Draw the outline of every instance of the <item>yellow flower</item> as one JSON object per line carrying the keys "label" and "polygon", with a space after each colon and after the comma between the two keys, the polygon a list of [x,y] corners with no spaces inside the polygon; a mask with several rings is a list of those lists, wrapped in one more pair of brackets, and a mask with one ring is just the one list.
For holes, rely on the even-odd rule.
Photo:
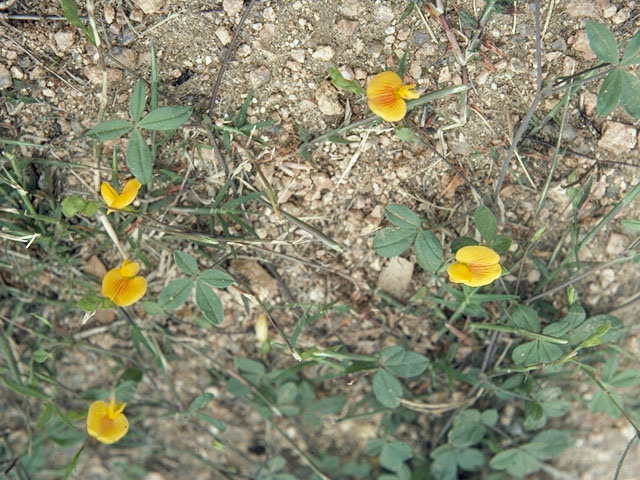
{"label": "yellow flower", "polygon": [[139,269],[139,265],[135,262],[130,262],[126,258],[120,267],[109,270],[102,280],[102,294],[119,306],[128,306],[138,301],[145,294],[147,287],[147,283],[144,277],[136,275]]}
{"label": "yellow flower", "polygon": [[401,120],[405,116],[407,109],[404,99],[415,99],[419,97],[418,93],[415,90],[416,84],[402,85],[402,79],[394,72],[386,71],[376,75],[370,82],[367,88],[368,105],[372,112],[380,116],[386,121],[392,122]]}
{"label": "yellow flower", "polygon": [[456,253],[456,258],[457,262],[449,266],[447,270],[451,282],[458,283],[462,283],[471,287],[478,287],[488,285],[500,277],[502,272],[499,255],[490,248],[485,246],[467,246],[459,249]]}
{"label": "yellow flower", "polygon": [[127,433],[129,425],[126,416],[122,413],[126,404],[122,403],[116,404],[114,397],[111,397],[109,405],[103,401],[96,401],[92,403],[89,409],[87,419],[87,430],[89,435],[106,444],[110,444],[119,440]]}
{"label": "yellow flower", "polygon": [[106,204],[109,208],[107,213],[110,213],[115,210],[122,210],[133,202],[141,186],[140,182],[135,178],[128,181],[125,185],[120,194],[118,194],[114,188],[108,182],[103,182],[101,186],[101,194]]}

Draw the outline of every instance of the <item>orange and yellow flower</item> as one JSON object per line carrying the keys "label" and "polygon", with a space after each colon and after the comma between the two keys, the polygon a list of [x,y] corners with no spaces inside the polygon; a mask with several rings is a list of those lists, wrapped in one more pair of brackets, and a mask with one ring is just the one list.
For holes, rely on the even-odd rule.
{"label": "orange and yellow flower", "polygon": [[87,430],[89,435],[106,444],[110,444],[119,440],[127,433],[129,425],[126,416],[122,413],[126,405],[125,403],[116,404],[114,397],[111,397],[109,404],[103,401],[96,401],[91,404],[88,412],[87,421]]}
{"label": "orange and yellow flower", "polygon": [[471,287],[478,287],[488,285],[500,277],[502,272],[499,255],[490,248],[485,246],[467,246],[459,249],[456,253],[456,258],[457,262],[449,266],[447,270],[450,281],[457,283],[461,283]]}
{"label": "orange and yellow flower", "polygon": [[103,182],[101,186],[101,194],[108,208],[108,214],[115,210],[122,210],[133,202],[141,186],[140,182],[136,178],[127,181],[120,194],[107,182]]}
{"label": "orange and yellow flower", "polygon": [[390,71],[386,71],[378,74],[370,81],[366,92],[368,99],[368,104],[371,111],[387,121],[393,122],[401,120],[405,116],[407,109],[404,99],[415,99],[419,97],[418,93],[415,90],[416,84],[403,85],[400,76],[394,72]]}
{"label": "orange and yellow flower", "polygon": [[116,304],[120,306],[128,306],[140,300],[145,293],[147,288],[147,283],[144,277],[135,275],[139,272],[139,265],[135,262],[130,262],[126,258],[120,267],[109,270],[102,280],[102,294]]}

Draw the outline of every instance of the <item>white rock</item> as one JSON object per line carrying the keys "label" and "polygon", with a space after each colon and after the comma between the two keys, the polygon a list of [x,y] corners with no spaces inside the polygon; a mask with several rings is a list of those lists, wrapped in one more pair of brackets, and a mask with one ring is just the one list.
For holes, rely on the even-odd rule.
{"label": "white rock", "polygon": [[398,299],[403,299],[407,294],[408,289],[410,285],[414,267],[413,263],[401,257],[393,257],[382,270],[377,282],[377,288],[387,292]]}
{"label": "white rock", "polygon": [[326,115],[342,115],[343,111],[343,107],[338,100],[338,96],[337,91],[330,82],[324,80],[320,85],[315,95],[319,110]]}
{"label": "white rock", "polygon": [[628,20],[631,14],[631,9],[628,7],[624,7],[614,15],[612,17],[612,22],[615,24],[619,24],[623,23]]}
{"label": "white rock", "polygon": [[266,84],[271,78],[271,73],[269,69],[265,66],[261,66],[251,72],[249,76],[250,78],[250,82],[253,88],[258,88]]}
{"label": "white rock", "polygon": [[104,18],[106,23],[110,25],[114,21],[115,17],[115,8],[109,5],[104,8]]}
{"label": "white rock", "polygon": [[330,46],[322,46],[317,49],[312,55],[313,58],[320,61],[328,61],[332,59],[335,53],[334,49]]}
{"label": "white rock", "polygon": [[626,152],[628,152],[636,146],[637,138],[637,131],[633,126],[624,124],[618,122],[606,121],[604,125],[602,136],[598,142],[598,146],[617,155]]}
{"label": "white rock", "polygon": [[240,13],[243,9],[243,0],[223,0],[223,8],[226,13],[230,16],[234,16]]}
{"label": "white rock", "polygon": [[336,26],[337,30],[347,36],[352,36],[355,32],[359,25],[359,23],[357,20],[351,21],[346,19],[342,19],[337,22]]}
{"label": "white rock", "polygon": [[58,31],[54,34],[54,38],[56,45],[59,50],[63,52],[69,49],[73,45],[75,36],[73,30]]}
{"label": "white rock", "polygon": [[0,90],[4,90],[12,85],[12,77],[9,70],[3,65],[0,64]]}
{"label": "white rock", "polygon": [[305,60],[305,51],[302,49],[292,49],[291,52],[291,58],[297,62],[301,64],[303,64]]}
{"label": "white rock", "polygon": [[627,244],[628,240],[624,235],[616,233],[611,233],[606,248],[606,253],[612,256],[616,256],[623,252]]}
{"label": "white rock", "polygon": [[219,27],[215,32],[215,34],[223,45],[228,45],[231,41],[232,37],[228,29],[224,27]]}
{"label": "white rock", "polygon": [[361,18],[365,11],[365,5],[358,0],[345,0],[339,5],[338,9],[342,14],[350,18]]}
{"label": "white rock", "polygon": [[586,17],[597,18],[598,16],[597,7],[596,9],[597,2],[593,0],[574,0],[567,2],[565,9],[566,13],[570,16],[576,18]]}
{"label": "white rock", "polygon": [[165,0],[132,0],[145,14],[151,14],[155,13],[159,10],[164,6]]}
{"label": "white rock", "polygon": [[380,22],[384,24],[390,24],[394,19],[394,14],[392,9],[387,5],[383,4],[378,6],[375,13],[375,19]]}
{"label": "white rock", "polygon": [[575,51],[579,53],[582,58],[586,60],[593,60],[597,58],[591,49],[588,38],[585,31],[580,31],[574,36],[573,41],[572,47]]}

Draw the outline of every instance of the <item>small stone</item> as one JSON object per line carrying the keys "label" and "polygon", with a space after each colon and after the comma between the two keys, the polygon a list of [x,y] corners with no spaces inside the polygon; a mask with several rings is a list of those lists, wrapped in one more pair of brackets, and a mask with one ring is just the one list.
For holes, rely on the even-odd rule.
{"label": "small stone", "polygon": [[628,7],[624,7],[614,15],[613,15],[611,19],[614,24],[619,24],[623,23],[628,20],[631,14],[631,9]]}
{"label": "small stone", "polygon": [[155,13],[163,7],[165,0],[132,0],[145,14],[151,14]]}
{"label": "small stone", "polygon": [[54,34],[54,39],[58,50],[63,52],[69,49],[73,45],[75,36],[73,30],[65,31],[59,31]]}
{"label": "small stone", "polygon": [[612,256],[618,256],[624,251],[627,244],[628,240],[624,235],[616,233],[611,233],[608,242],[606,246],[606,253]]}
{"label": "small stone", "polygon": [[616,14],[618,8],[614,5],[610,5],[604,8],[603,9],[603,17],[605,18],[609,18]]}
{"label": "small stone", "polygon": [[582,58],[586,60],[593,60],[597,58],[591,49],[589,41],[585,31],[579,31],[573,38],[573,42],[572,47],[575,51],[579,53]]}
{"label": "small stone", "polygon": [[262,14],[264,19],[269,22],[275,22],[276,18],[276,14],[273,8],[272,7],[269,7],[265,8]]}
{"label": "small stone", "polygon": [[291,58],[297,62],[301,64],[303,64],[305,60],[305,51],[302,49],[294,49],[292,50],[291,51]]}
{"label": "small stone", "polygon": [[14,65],[15,66],[12,66],[10,70],[11,74],[12,77],[18,80],[22,80],[24,78],[24,74],[20,68]]}
{"label": "small stone", "polygon": [[12,85],[12,77],[10,72],[4,65],[0,65],[0,90],[4,90]]}
{"label": "small stone", "polygon": [[271,78],[271,72],[266,66],[262,66],[252,71],[249,75],[250,82],[253,88],[258,88],[266,84]]}
{"label": "small stone", "polygon": [[223,0],[223,8],[226,13],[230,16],[234,16],[240,13],[243,9],[243,0]]}
{"label": "small stone", "polygon": [[562,51],[566,50],[567,46],[567,45],[566,41],[562,38],[558,38],[560,39],[555,40],[551,45],[553,49],[557,50]]}
{"label": "small stone", "polygon": [[335,53],[333,48],[330,46],[322,46],[317,49],[312,55],[313,58],[320,61],[328,61],[332,59]]}
{"label": "small stone", "polygon": [[353,69],[348,65],[342,65],[338,68],[343,77],[347,80],[353,80],[355,75],[354,74]]}
{"label": "small stone", "polygon": [[365,5],[361,1],[357,0],[344,0],[338,8],[339,12],[345,16],[349,18],[361,18],[365,11]]}
{"label": "small stone", "polygon": [[136,7],[131,12],[129,16],[130,20],[137,23],[141,23],[144,17],[144,13],[141,9]]}
{"label": "small stone", "polygon": [[395,16],[393,10],[389,6],[385,4],[380,4],[376,10],[374,17],[375,19],[383,24],[390,24],[394,20]]}
{"label": "small stone", "polygon": [[382,52],[383,46],[379,41],[374,41],[369,45],[368,50],[369,55],[373,58],[376,58],[380,56]]}
{"label": "small stone", "polygon": [[[92,83],[97,85],[102,84],[102,69],[97,66],[87,66],[84,70],[85,75]],[[115,68],[107,68],[107,78],[110,83],[117,83],[123,79],[123,73],[121,69]]]}
{"label": "small stone", "polygon": [[43,97],[44,96],[48,98],[52,98],[55,97],[55,92],[52,90],[48,88],[46,88],[42,90]]}
{"label": "small stone", "polygon": [[[111,56],[118,62],[133,70],[136,66],[137,54],[135,50],[126,48],[119,47],[115,47],[111,49]],[[117,67],[118,65],[110,60],[108,57],[106,62],[112,66]]]}
{"label": "small stone", "polygon": [[421,32],[416,32],[414,35],[414,43],[418,46],[420,46],[428,42],[430,37],[427,33]]}
{"label": "small stone", "polygon": [[342,33],[347,36],[353,36],[355,32],[359,25],[359,23],[357,20],[351,21],[346,19],[342,19],[338,21],[336,26],[338,31]]}
{"label": "small stone", "polygon": [[537,269],[533,268],[527,273],[527,280],[530,284],[534,284],[538,282],[539,281],[541,277],[541,273]]}
{"label": "small stone", "polygon": [[110,25],[114,20],[115,18],[115,10],[113,6],[109,5],[104,8],[104,18],[106,23]]}
{"label": "small stone", "polygon": [[509,62],[509,68],[513,73],[517,73],[517,74],[526,72],[527,68],[525,64],[517,58],[512,58]]}
{"label": "small stone", "polygon": [[584,111],[585,115],[590,116],[595,110],[597,103],[597,95],[591,92],[585,91],[584,94]]}
{"label": "small stone", "polygon": [[257,261],[245,259],[239,259],[231,262],[231,268],[236,274],[246,278],[252,288],[262,300],[272,299],[278,295],[279,291],[279,287],[276,279],[269,274]]}
{"label": "small stone", "polygon": [[232,37],[228,29],[224,27],[219,27],[215,32],[215,34],[223,45],[228,45],[231,41]]}
{"label": "small stone", "polygon": [[401,257],[393,257],[382,270],[377,282],[377,288],[387,292],[396,298],[401,299],[405,298],[410,284],[414,269],[413,263]]}
{"label": "small stone", "polygon": [[16,60],[18,57],[18,55],[16,51],[12,50],[8,50],[6,53],[6,58],[9,60]]}
{"label": "small stone", "polygon": [[598,142],[598,146],[618,155],[625,152],[628,152],[636,146],[637,138],[637,131],[633,126],[624,124],[618,122],[606,121],[604,125],[602,136]]}
{"label": "small stone", "polygon": [[412,78],[417,79],[421,77],[422,75],[422,68],[419,63],[415,62],[416,63],[413,63],[409,69],[409,74],[410,74]]}
{"label": "small stone", "polygon": [[576,18],[586,17],[597,18],[598,14],[596,7],[596,2],[592,0],[573,0],[568,2],[565,8],[566,13],[570,16]]}
{"label": "small stone", "polygon": [[324,81],[320,85],[315,95],[319,110],[326,115],[341,115],[343,112],[343,108],[338,99],[338,94],[336,89],[328,81]]}
{"label": "small stone", "polygon": [[445,66],[445,67],[441,69],[438,79],[438,84],[444,84],[448,83],[451,79],[451,74],[448,66]]}

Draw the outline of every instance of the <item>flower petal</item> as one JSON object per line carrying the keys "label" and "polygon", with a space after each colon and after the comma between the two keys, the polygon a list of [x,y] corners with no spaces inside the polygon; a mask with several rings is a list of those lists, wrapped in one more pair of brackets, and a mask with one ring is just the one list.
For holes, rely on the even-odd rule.
{"label": "flower petal", "polygon": [[103,182],[101,186],[101,194],[107,206],[111,207],[115,200],[117,199],[118,195],[115,189],[107,182]]}
{"label": "flower petal", "polygon": [[469,286],[474,287],[478,287],[487,285],[498,279],[502,273],[502,269],[499,263],[492,265],[468,265],[472,275],[472,280],[466,284]]}
{"label": "flower petal", "polygon": [[376,75],[370,82],[367,88],[368,105],[372,112],[378,115],[387,121],[399,121],[406,115],[406,106],[404,101],[398,96],[397,91],[402,85],[402,81],[398,75],[394,72],[387,71]]}
{"label": "flower petal", "polygon": [[132,278],[138,273],[139,269],[139,264],[135,262],[131,262],[125,259],[122,264],[120,268],[120,273],[123,277],[128,278]]}
{"label": "flower petal", "polygon": [[449,281],[456,283],[462,283],[467,284],[472,281],[473,277],[471,272],[465,264],[461,263],[454,263],[447,268],[447,272],[449,276]]}
{"label": "flower petal", "polygon": [[419,98],[419,95],[415,89],[417,85],[413,84],[407,84],[409,85],[404,85],[399,88],[397,92],[400,97],[404,99],[415,99]]}
{"label": "flower petal", "polygon": [[126,416],[121,413],[113,419],[105,417],[102,423],[100,433],[96,437],[98,441],[107,444],[113,443],[121,439],[127,433],[129,425]]}
{"label": "flower petal", "polygon": [[456,253],[456,260],[471,266],[472,264],[478,266],[484,265],[485,266],[495,265],[499,263],[500,259],[499,255],[490,248],[485,246],[473,245],[475,246],[468,246],[460,248]]}
{"label": "flower petal", "polygon": [[96,401],[91,404],[88,412],[87,421],[87,430],[90,436],[97,438],[101,433],[102,426],[104,418],[108,418],[108,408],[107,404],[103,401]]}
{"label": "flower petal", "polygon": [[111,206],[112,208],[117,209],[122,209],[131,204],[135,199],[141,186],[140,182],[135,178],[128,181],[125,185],[121,193],[117,197]]}

